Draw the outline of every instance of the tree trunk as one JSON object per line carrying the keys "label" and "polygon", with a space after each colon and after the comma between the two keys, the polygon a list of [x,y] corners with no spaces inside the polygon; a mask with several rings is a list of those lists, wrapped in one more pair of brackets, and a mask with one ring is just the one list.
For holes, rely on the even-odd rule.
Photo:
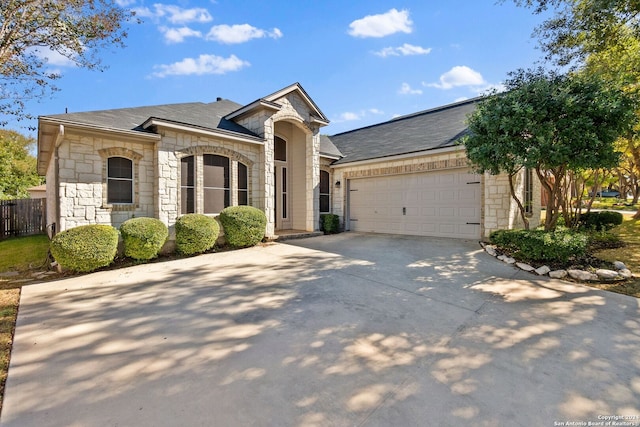
{"label": "tree trunk", "polygon": [[515,188],[513,180],[515,176],[519,171],[508,175],[510,190],[512,198],[514,199],[518,207],[523,224],[525,229],[528,230],[530,229],[529,219],[526,216],[526,212],[525,208],[515,192]]}

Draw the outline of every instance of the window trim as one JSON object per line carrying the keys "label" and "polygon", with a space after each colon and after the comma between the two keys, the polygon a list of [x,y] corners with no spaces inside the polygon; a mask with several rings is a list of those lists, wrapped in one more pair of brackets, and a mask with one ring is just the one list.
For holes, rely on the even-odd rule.
{"label": "window trim", "polygon": [[[132,160],[121,156],[112,156],[107,159],[107,203],[113,205],[117,204],[124,205],[134,204],[134,164]],[[115,186],[115,182],[124,182],[128,183],[129,195],[128,201],[113,201],[110,199],[112,186]],[[110,175],[111,165],[115,169],[116,165],[112,165],[112,160],[117,160],[124,160],[128,162],[127,167],[130,177],[119,177]]]}
{"label": "window trim", "polygon": [[[229,158],[229,163],[229,202],[228,206],[235,206],[239,205],[239,194],[242,190],[238,188],[238,174],[240,173],[238,165],[241,164],[245,167],[247,188],[245,188],[247,205],[251,205],[252,201],[252,182],[253,166],[254,162],[247,157],[230,149],[214,146],[195,146],[176,152],[176,156],[179,165],[183,158],[193,156],[195,168],[194,172],[195,176],[195,201],[194,212],[202,214],[216,216],[220,212],[212,213],[204,213],[204,155],[211,155]],[[177,209],[178,215],[184,215],[182,212],[182,198],[178,196],[177,205]],[[181,173],[178,173],[178,188],[182,189],[182,178]]]}
{"label": "window trim", "polygon": [[[325,214],[333,212],[332,211],[331,198],[331,173],[328,171],[320,169],[318,189],[319,189],[318,209],[320,214]],[[327,181],[327,186],[328,192],[324,193],[322,191],[322,179],[323,173],[326,173]],[[321,200],[324,195],[327,199],[328,211],[322,211],[322,205]]]}
{"label": "window trim", "polygon": [[[115,211],[132,211],[139,208],[139,180],[140,161],[143,157],[143,155],[132,150],[121,147],[111,147],[98,150],[98,153],[102,159],[102,204],[101,208],[108,209]],[[132,200],[130,203],[116,202],[108,202],[108,160],[113,157],[120,157],[132,161]]]}

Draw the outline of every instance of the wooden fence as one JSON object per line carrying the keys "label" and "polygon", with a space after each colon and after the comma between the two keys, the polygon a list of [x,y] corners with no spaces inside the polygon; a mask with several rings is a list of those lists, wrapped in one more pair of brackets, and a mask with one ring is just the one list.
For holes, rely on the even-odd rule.
{"label": "wooden fence", "polygon": [[14,236],[22,236],[46,233],[46,199],[42,199],[30,199],[0,200],[0,240]]}

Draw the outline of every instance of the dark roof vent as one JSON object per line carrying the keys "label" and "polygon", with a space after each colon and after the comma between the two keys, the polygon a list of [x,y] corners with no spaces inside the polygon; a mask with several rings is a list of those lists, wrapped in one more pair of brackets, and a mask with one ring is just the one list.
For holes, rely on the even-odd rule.
{"label": "dark roof vent", "polygon": [[217,97],[216,100],[218,102],[223,100],[223,98],[221,97]]}

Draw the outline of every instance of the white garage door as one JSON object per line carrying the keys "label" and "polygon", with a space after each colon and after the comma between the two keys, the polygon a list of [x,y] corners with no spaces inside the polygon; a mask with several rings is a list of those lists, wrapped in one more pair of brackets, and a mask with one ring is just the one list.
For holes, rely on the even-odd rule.
{"label": "white garage door", "polygon": [[350,230],[355,231],[471,239],[480,238],[481,204],[481,177],[466,170],[435,172],[349,180],[349,222]]}

